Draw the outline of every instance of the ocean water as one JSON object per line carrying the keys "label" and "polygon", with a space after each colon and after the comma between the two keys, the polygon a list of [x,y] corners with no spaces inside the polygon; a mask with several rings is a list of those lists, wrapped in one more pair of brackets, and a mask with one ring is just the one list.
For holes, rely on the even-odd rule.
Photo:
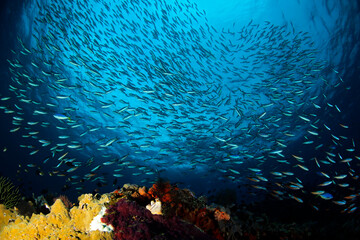
{"label": "ocean water", "polygon": [[234,202],[252,202],[271,198],[276,201],[289,200],[317,209],[331,209],[350,214],[357,212],[359,189],[358,179],[360,158],[358,147],[360,143],[358,78],[359,74],[359,4],[355,1],[292,1],[278,0],[240,1],[147,1],[143,0],[133,1],[57,1],[5,1],[1,8],[1,132],[0,144],[1,174],[9,177],[18,184],[25,195],[47,193],[63,193],[73,198],[82,193],[91,192],[109,192],[126,183],[150,186],[160,177],[192,190],[198,195],[218,196],[228,190]]}

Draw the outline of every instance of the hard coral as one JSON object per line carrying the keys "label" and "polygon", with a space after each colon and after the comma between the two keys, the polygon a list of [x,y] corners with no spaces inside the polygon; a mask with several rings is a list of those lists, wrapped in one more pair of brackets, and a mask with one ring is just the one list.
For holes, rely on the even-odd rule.
{"label": "hard coral", "polygon": [[87,195],[84,195],[79,198],[80,202],[78,207],[74,207],[69,211],[59,198],[51,207],[51,211],[48,215],[38,214],[33,214],[30,219],[19,216],[18,215],[14,222],[11,222],[4,226],[0,233],[0,239],[21,239],[25,240],[30,239],[91,239],[113,239],[111,234],[98,231],[89,231],[91,220],[92,222],[93,217],[97,215],[103,205],[103,203],[107,201],[106,195],[99,200],[94,199],[91,194]]}
{"label": "hard coral", "polygon": [[153,215],[150,211],[134,202],[124,199],[120,199],[116,204],[112,205],[107,209],[107,213],[102,221],[113,226],[115,230],[115,239],[120,240],[136,240],[140,239],[145,240],[164,240],[169,239],[173,240],[180,239],[178,240],[203,239],[213,239],[213,238],[202,232],[194,226],[186,223],[176,217],[166,218],[160,215]]}

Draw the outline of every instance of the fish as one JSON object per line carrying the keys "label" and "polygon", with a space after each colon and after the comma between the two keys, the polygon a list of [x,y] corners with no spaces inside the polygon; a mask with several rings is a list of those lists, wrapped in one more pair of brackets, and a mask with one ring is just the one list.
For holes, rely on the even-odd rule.
{"label": "fish", "polygon": [[303,170],[305,171],[309,171],[309,167],[308,169],[306,166],[299,164],[294,165],[298,167],[299,167]]}
{"label": "fish", "polygon": [[319,186],[328,186],[334,182],[332,181],[328,181],[324,182],[320,184],[317,185]]}
{"label": "fish", "polygon": [[325,193],[325,191],[320,190],[318,191],[310,192],[315,195],[320,195]]}
{"label": "fish", "polygon": [[324,192],[326,193],[323,193],[319,195],[322,199],[327,200],[329,200],[333,198],[332,194],[328,193]]}
{"label": "fish", "polygon": [[[140,182],[150,183],[152,178],[161,174],[173,180],[175,172],[184,177],[191,175],[210,182],[209,187],[215,186],[214,182],[251,186],[251,191],[267,192],[279,199],[293,199],[301,204],[305,200],[318,211],[322,205],[346,205],[348,212],[358,210],[343,200],[348,189],[355,193],[358,189],[354,182],[359,176],[356,166],[358,159],[355,142],[348,133],[352,128],[345,120],[346,108],[332,96],[334,91],[343,87],[339,71],[320,55],[311,34],[296,28],[295,23],[288,27],[269,22],[259,23],[251,20],[242,26],[230,25],[222,30],[207,20],[206,13],[188,1],[124,1],[120,3],[108,0],[87,2],[75,1],[70,7],[66,1],[56,0],[36,5],[35,17],[27,27],[32,36],[17,36],[16,46],[7,61],[11,78],[7,96],[0,95],[1,108],[10,120],[12,137],[19,137],[19,149],[29,149],[26,153],[29,163],[39,165],[35,158],[47,156],[43,161],[52,176],[64,176],[72,182],[75,189],[81,189],[90,181],[106,186],[117,178],[130,178]],[[328,201],[335,191],[337,200]],[[324,115],[332,117],[330,122]]]}
{"label": "fish", "polygon": [[301,198],[294,196],[290,194],[289,193],[289,197],[295,200],[300,203],[303,203],[303,200]]}
{"label": "fish", "polygon": [[54,117],[55,118],[59,120],[71,120],[70,117],[68,117],[62,114],[58,113],[57,113],[53,115]]}

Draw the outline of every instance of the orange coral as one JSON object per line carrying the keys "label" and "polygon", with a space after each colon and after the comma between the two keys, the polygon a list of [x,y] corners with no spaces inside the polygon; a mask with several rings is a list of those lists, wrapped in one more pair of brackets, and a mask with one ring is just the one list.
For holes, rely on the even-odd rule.
{"label": "orange coral", "polygon": [[147,196],[146,189],[146,188],[144,185],[142,188],[141,186],[138,190],[139,194],[142,196]]}
{"label": "orange coral", "polygon": [[226,213],[221,211],[218,209],[216,209],[214,213],[214,216],[217,221],[226,220],[226,221],[230,220],[230,215]]}
{"label": "orange coral", "polygon": [[213,212],[205,208],[202,209],[201,209],[194,211],[195,215],[195,219],[194,224],[200,228],[207,233],[211,234],[213,236],[217,239],[219,240],[223,240],[224,239],[221,233],[217,223],[211,216]]}
{"label": "orange coral", "polygon": [[118,190],[120,189],[117,189],[112,192],[114,194],[121,195],[120,191]]}
{"label": "orange coral", "polygon": [[169,204],[172,200],[171,194],[169,193],[167,193],[163,195],[161,199],[163,203],[164,202],[169,202]]}
{"label": "orange coral", "polygon": [[141,195],[137,192],[133,192],[131,195],[132,198],[137,198]]}
{"label": "orange coral", "polygon": [[175,186],[173,186],[168,182],[160,182],[153,184],[153,186],[149,189],[148,194],[148,195],[153,198],[155,198],[153,199],[159,198],[161,202],[166,203],[166,202],[169,203],[173,201],[173,199],[172,195],[174,195],[174,193],[180,189]]}

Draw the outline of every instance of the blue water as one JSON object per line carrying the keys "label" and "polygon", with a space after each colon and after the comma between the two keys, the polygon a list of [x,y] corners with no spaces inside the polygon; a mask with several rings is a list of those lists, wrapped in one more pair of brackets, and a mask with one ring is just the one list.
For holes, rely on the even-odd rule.
{"label": "blue water", "polygon": [[[276,199],[293,199],[318,208],[323,205],[348,211],[357,205],[354,199],[341,206],[332,202],[359,192],[357,180],[359,167],[358,150],[360,130],[358,123],[359,97],[357,93],[359,43],[359,6],[353,1],[260,1],[159,1],[122,1],[116,4],[111,1],[91,1],[85,5],[78,1],[38,1],[8,1],[2,9],[1,107],[1,173],[20,183],[23,193],[64,192],[71,196],[92,191],[107,192],[127,182],[149,186],[160,176],[189,189],[198,194],[213,194],[224,189],[232,189],[238,200],[258,201],[261,197],[272,196]],[[334,197],[329,201],[310,192],[321,190]],[[317,186],[327,181],[333,181],[327,186]]]}

